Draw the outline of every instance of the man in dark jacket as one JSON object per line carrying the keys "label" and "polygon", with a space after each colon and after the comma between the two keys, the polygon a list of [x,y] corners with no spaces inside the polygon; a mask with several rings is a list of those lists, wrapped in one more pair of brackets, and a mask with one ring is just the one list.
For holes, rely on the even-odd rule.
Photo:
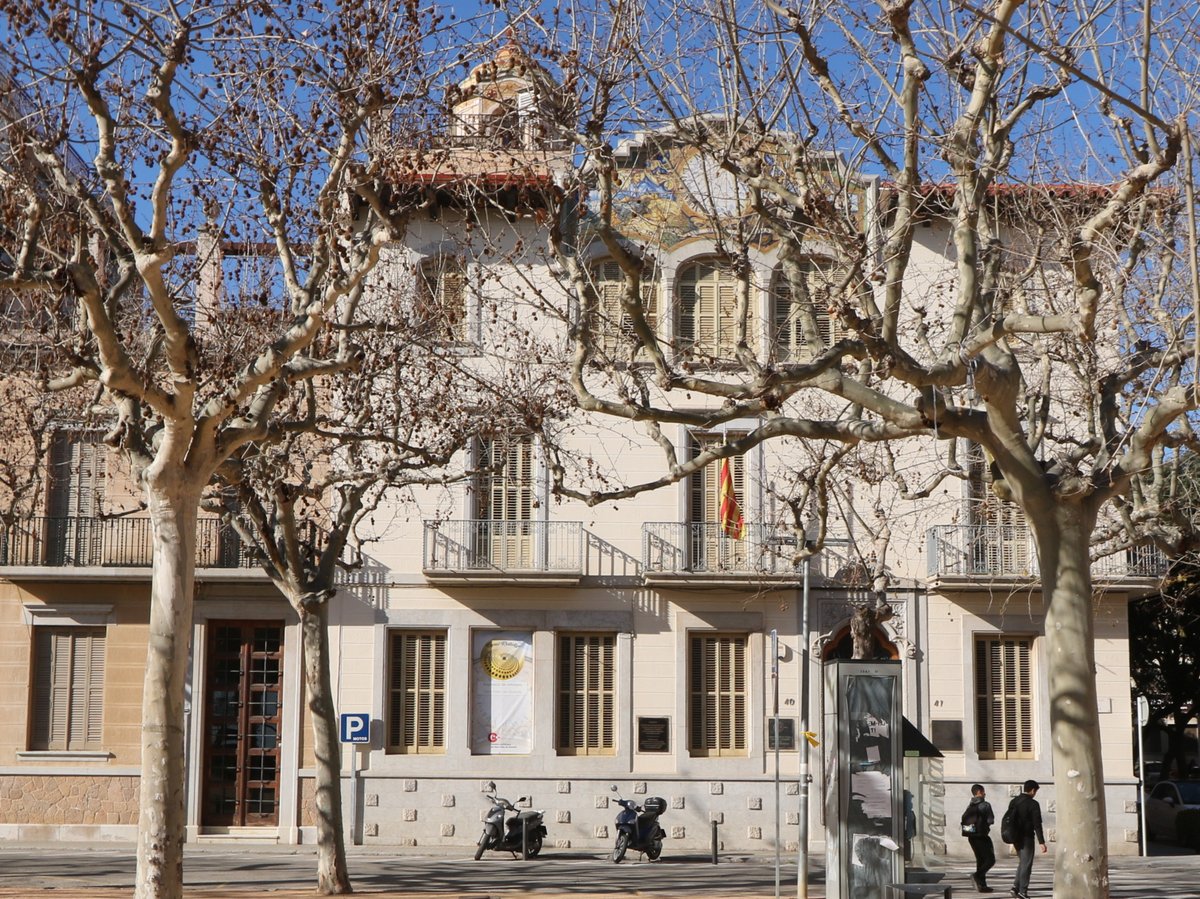
{"label": "man in dark jacket", "polygon": [[1027,780],[1023,786],[1024,792],[1012,800],[1010,807],[1014,812],[1014,817],[1017,840],[1015,844],[1018,851],[1019,862],[1011,895],[1017,899],[1028,899],[1027,893],[1035,851],[1034,846],[1035,840],[1040,844],[1043,853],[1048,852],[1043,831],[1040,805],[1034,798],[1040,787],[1035,780]]}
{"label": "man in dark jacket", "polygon": [[994,821],[994,814],[991,806],[986,800],[986,792],[981,784],[976,783],[971,786],[972,797],[968,806],[961,819],[962,829],[973,851],[976,861],[976,870],[970,877],[978,892],[988,893],[994,891],[987,885],[986,878],[987,872],[995,865],[995,851],[989,831]]}

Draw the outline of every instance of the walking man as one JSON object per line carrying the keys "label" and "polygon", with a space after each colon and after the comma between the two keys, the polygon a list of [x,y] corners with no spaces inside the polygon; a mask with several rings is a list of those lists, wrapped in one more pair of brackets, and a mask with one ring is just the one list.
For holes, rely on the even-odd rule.
{"label": "walking man", "polygon": [[1019,860],[1011,896],[1017,899],[1028,899],[1028,889],[1035,852],[1034,848],[1035,840],[1040,844],[1043,853],[1048,852],[1043,831],[1040,806],[1035,797],[1040,787],[1035,780],[1026,780],[1023,786],[1023,793],[1012,800],[1009,807],[1012,812],[1017,840],[1014,844],[1018,851]]}
{"label": "walking man", "polygon": [[994,814],[991,806],[986,800],[986,792],[981,784],[976,783],[971,786],[972,798],[961,819],[962,832],[968,839],[976,860],[976,870],[970,877],[978,892],[989,893],[994,890],[986,884],[986,873],[995,865],[995,854],[993,842],[989,834],[990,828],[994,822]]}

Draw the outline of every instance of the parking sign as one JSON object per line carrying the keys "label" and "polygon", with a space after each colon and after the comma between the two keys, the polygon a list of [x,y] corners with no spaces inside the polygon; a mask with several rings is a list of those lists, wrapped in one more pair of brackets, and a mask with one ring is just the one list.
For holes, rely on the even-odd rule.
{"label": "parking sign", "polygon": [[370,714],[356,713],[343,713],[340,717],[340,742],[354,744],[370,742]]}

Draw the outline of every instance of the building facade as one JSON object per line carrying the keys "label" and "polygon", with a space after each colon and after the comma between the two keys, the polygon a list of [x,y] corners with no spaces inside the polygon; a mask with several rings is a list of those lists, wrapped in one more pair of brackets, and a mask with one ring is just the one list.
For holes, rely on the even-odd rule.
{"label": "building facade", "polygon": [[[794,564],[796,540],[775,486],[795,459],[768,445],[733,460],[729,472],[747,524],[739,539],[721,527],[719,469],[623,502],[594,506],[555,499],[545,446],[530,436],[482,433],[471,452],[480,476],[456,486],[417,492],[405,509],[379,516],[363,567],[347,577],[331,613],[334,685],[339,712],[371,715],[371,742],[343,758],[355,839],[366,844],[473,847],[489,789],[547,810],[548,848],[607,850],[615,834],[611,784],[628,796],[663,795],[668,849],[707,850],[714,822],[725,851],[796,849],[800,762],[805,730],[820,735],[822,662],[848,656],[852,615],[875,595],[864,565],[871,539],[851,516],[807,567]],[[138,735],[149,594],[149,534],[118,463],[90,432],[63,428],[55,440],[42,515],[9,526],[0,544],[0,839],[133,839],[137,817]],[[990,496],[985,465],[963,445],[972,472],[939,495],[907,506],[891,497],[886,616],[875,629],[876,656],[901,662],[905,718],[927,741],[910,746],[904,779],[912,807],[906,852],[917,863],[969,853],[955,822],[977,781],[1000,803],[1027,777],[1052,784],[1042,602],[1032,541],[1019,513]],[[468,357],[512,323],[534,319],[561,280],[542,253],[539,216],[523,213],[522,185],[548,183],[568,161],[542,125],[554,112],[544,72],[508,46],[460,85],[434,167],[410,177],[445,199],[381,264],[380,284],[409,275],[420,321]],[[299,626],[286,603],[247,559],[234,533],[215,520],[201,521],[187,719],[188,839],[311,843],[312,754],[303,699]],[[647,319],[684,351],[717,352],[730,341],[732,285],[713,238],[695,225],[707,213],[692,187],[716,177],[664,139],[642,135],[619,148],[633,186],[655,199],[656,268],[643,295]],[[1132,551],[1096,563],[1097,671],[1112,852],[1137,852],[1126,604],[1155,583],[1158,559]],[[836,338],[836,322],[820,317],[815,335],[796,323],[771,245],[754,254],[753,319],[763,354],[795,359]],[[639,479],[662,466],[661,449],[648,439],[581,422],[563,441]],[[600,341],[628,340],[613,262],[598,247],[587,257],[606,322]],[[912,269],[931,284],[949,264],[945,227],[927,227]],[[736,422],[714,431],[665,429],[681,455],[740,433]],[[813,798],[810,825],[814,852],[823,844],[822,803]],[[855,196],[866,211],[878,201],[880,185],[863,180]],[[913,471],[932,470],[942,462],[934,448],[909,460]],[[816,246],[809,264],[815,294],[828,279]],[[493,215],[463,206],[471,194],[507,210]],[[812,752],[813,797],[822,795],[820,751]],[[1054,795],[1041,793],[1053,841]],[[806,588],[810,612],[807,640],[799,617]],[[808,717],[799,691],[808,664]]]}

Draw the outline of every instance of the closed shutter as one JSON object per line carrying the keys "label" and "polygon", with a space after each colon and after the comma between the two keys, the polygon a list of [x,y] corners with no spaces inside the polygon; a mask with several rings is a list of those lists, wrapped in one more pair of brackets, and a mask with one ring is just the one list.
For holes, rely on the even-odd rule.
{"label": "closed shutter", "polygon": [[[598,314],[591,324],[592,337],[603,351],[611,355],[619,354],[627,347],[640,342],[633,325],[632,317],[623,309],[622,300],[625,289],[624,274],[616,261],[609,260],[595,266],[592,271],[593,284],[596,294],[596,310]],[[642,278],[640,292],[643,314],[649,327],[654,331],[657,327],[657,302],[659,287],[656,278],[651,274],[645,273]]]}
{"label": "closed shutter", "polygon": [[1033,704],[1031,663],[1032,637],[1017,637],[979,636],[975,642],[976,712],[977,750],[981,758],[1004,759],[1033,758]]}
{"label": "closed shutter", "polygon": [[[679,345],[682,352],[692,348],[698,353],[722,357],[732,356],[736,346],[737,322],[737,298],[738,282],[731,273],[722,269],[712,262],[698,262],[685,267],[679,274]],[[751,301],[747,325],[748,341],[753,334],[754,313]]]}
{"label": "closed shutter", "polygon": [[34,703],[30,742],[30,749],[53,751],[80,751],[99,750],[102,744],[105,632],[103,628],[65,627],[39,627],[34,629]]}
{"label": "closed shutter", "polygon": [[442,753],[445,746],[445,706],[446,634],[439,632],[396,632],[391,635],[389,716],[388,727],[388,751],[402,753]]}
{"label": "closed shutter", "polygon": [[100,514],[104,495],[106,468],[106,448],[101,441],[101,433],[94,431],[61,431],[54,434],[51,452],[52,472],[50,481],[49,514],[53,517],[77,517],[94,518]]}
{"label": "closed shutter", "polygon": [[615,668],[614,664],[615,634],[574,634],[561,636],[559,642],[559,661],[558,746],[560,754],[583,755],[611,755],[614,751]]}
{"label": "closed shutter", "polygon": [[801,265],[806,287],[808,307],[815,321],[816,334],[807,336],[804,318],[801,314],[804,300],[794,297],[790,282],[782,271],[778,272],[772,297],[774,334],[776,357],[781,361],[810,359],[845,336],[845,331],[838,320],[829,311],[830,299],[839,276],[829,264],[818,260],[805,260]]}
{"label": "closed shutter", "polygon": [[746,734],[748,701],[747,690],[746,655],[747,638],[743,635],[692,635],[690,639],[689,678],[689,739],[691,754],[701,756],[745,755],[747,748]]}
{"label": "closed shutter", "polygon": [[467,335],[466,318],[466,278],[462,260],[452,256],[438,256],[422,264],[418,286],[417,322],[428,337],[437,340],[464,341]]}

